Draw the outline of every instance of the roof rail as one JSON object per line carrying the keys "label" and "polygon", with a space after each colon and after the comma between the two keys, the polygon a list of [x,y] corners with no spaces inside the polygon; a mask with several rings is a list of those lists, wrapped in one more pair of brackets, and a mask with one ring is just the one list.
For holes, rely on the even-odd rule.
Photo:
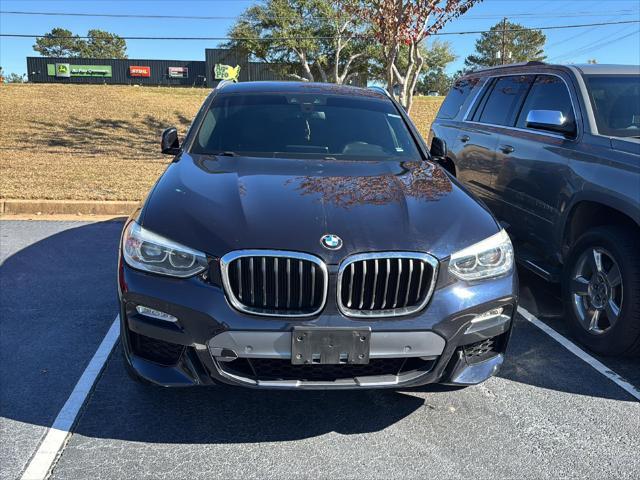
{"label": "roof rail", "polygon": [[546,65],[546,62],[534,61],[530,61],[526,62],[521,62],[509,64],[499,65],[495,66],[479,67],[472,70],[469,73],[481,72],[482,71],[497,69],[502,69],[504,68],[515,67],[541,65]]}
{"label": "roof rail", "polygon": [[390,95],[388,91],[383,87],[379,86],[369,86],[366,88],[383,94],[388,97],[390,97]]}
{"label": "roof rail", "polygon": [[231,80],[221,80],[214,88],[215,90],[219,90],[230,84],[231,84],[235,83]]}

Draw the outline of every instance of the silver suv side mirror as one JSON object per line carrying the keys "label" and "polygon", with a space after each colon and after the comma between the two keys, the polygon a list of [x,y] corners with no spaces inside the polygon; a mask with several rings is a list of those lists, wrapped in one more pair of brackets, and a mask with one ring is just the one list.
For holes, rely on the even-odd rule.
{"label": "silver suv side mirror", "polygon": [[526,127],[554,132],[566,135],[570,135],[575,134],[575,123],[566,118],[562,112],[551,110],[532,110],[528,112],[526,119]]}

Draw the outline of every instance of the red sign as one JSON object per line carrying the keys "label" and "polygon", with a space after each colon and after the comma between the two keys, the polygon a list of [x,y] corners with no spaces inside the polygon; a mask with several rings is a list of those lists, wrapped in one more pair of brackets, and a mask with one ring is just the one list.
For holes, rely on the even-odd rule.
{"label": "red sign", "polygon": [[150,67],[148,66],[130,66],[129,69],[129,75],[132,77],[150,77],[151,71]]}

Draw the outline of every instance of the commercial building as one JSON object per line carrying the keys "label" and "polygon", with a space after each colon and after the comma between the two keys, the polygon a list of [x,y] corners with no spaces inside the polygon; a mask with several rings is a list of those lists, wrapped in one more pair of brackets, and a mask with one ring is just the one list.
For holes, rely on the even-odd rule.
{"label": "commercial building", "polygon": [[180,60],[123,59],[69,58],[37,57],[27,57],[27,69],[29,82],[42,83],[129,84],[133,85],[180,86],[203,86],[212,87],[230,75],[238,74],[237,81],[268,80],[284,80],[291,79],[282,73],[284,65],[250,61],[248,54],[231,49],[214,48],[205,50],[205,60],[184,61]]}

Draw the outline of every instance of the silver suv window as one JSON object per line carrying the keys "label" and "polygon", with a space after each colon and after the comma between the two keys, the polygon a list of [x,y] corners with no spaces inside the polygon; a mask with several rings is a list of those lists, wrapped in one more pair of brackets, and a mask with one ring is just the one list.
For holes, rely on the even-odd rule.
{"label": "silver suv window", "polygon": [[563,80],[557,76],[549,75],[538,75],[533,84],[518,117],[515,127],[522,128],[527,128],[526,123],[526,119],[529,112],[533,110],[542,110],[561,111],[568,123],[575,124],[575,117],[571,100],[570,94]]}
{"label": "silver suv window", "polygon": [[487,124],[505,126],[513,126],[522,104],[529,88],[534,79],[534,75],[514,75],[508,76],[498,77],[494,80],[489,92],[484,95],[473,116],[472,120]]}
{"label": "silver suv window", "polygon": [[481,79],[476,77],[477,78],[466,78],[458,80],[453,86],[444,101],[437,115],[437,118],[452,119],[458,115],[462,106],[470,95],[474,88],[480,83]]}
{"label": "silver suv window", "polygon": [[599,134],[622,137],[640,137],[640,75],[592,75],[584,77],[586,82],[591,101]]}

